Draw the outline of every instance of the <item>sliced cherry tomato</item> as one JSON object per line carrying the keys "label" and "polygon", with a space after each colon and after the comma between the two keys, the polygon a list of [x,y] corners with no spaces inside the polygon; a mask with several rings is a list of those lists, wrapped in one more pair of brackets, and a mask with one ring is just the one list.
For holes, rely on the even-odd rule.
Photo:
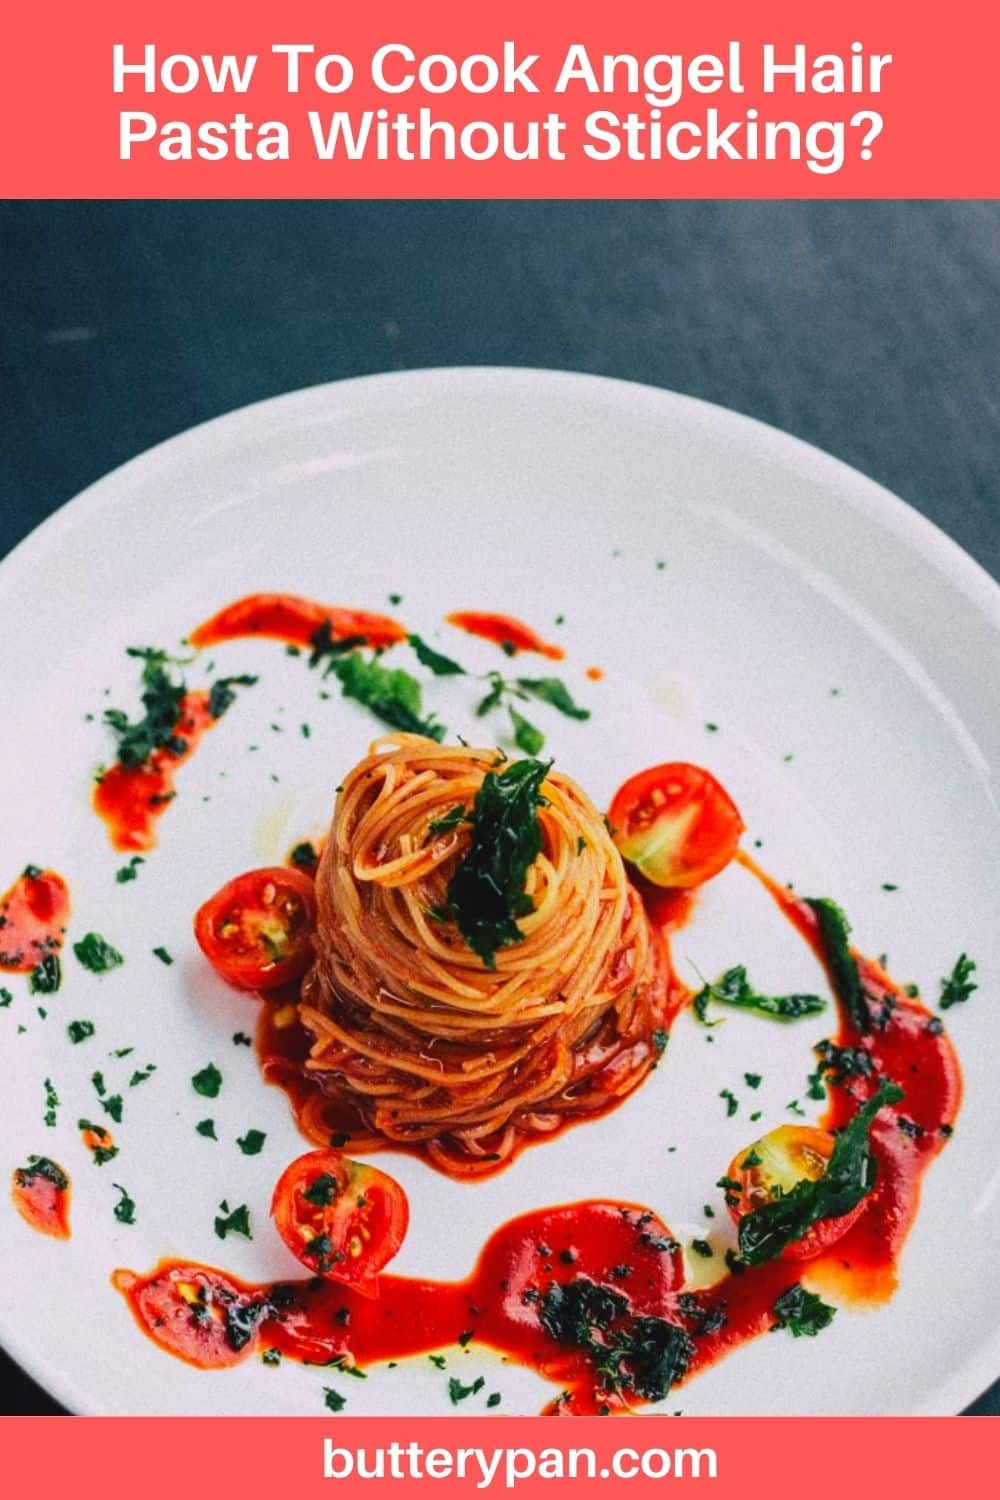
{"label": "sliced cherry tomato", "polygon": [[309,966],[312,956],[312,934],[316,917],[316,899],[312,881],[299,870],[280,867],[268,867],[243,874],[230,881],[198,910],[194,924],[196,938],[206,956],[224,980],[242,990],[270,990],[300,977]]}
{"label": "sliced cherry tomato", "polygon": [[[755,1209],[792,1189],[803,1180],[815,1181],[823,1176],[834,1147],[834,1137],[830,1131],[806,1125],[781,1125],[738,1153],[730,1164],[726,1175],[730,1181],[741,1184],[739,1190],[727,1188],[727,1203],[736,1222]],[[843,1215],[819,1220],[799,1239],[786,1246],[781,1255],[784,1260],[805,1260],[816,1256],[845,1234],[866,1207],[866,1200],[862,1199],[851,1211]]]}
{"label": "sliced cherry tomato", "polygon": [[408,1200],[400,1184],[380,1170],[345,1158],[338,1151],[321,1149],[300,1156],[287,1167],[276,1185],[270,1209],[279,1232],[289,1250],[316,1275],[348,1284],[368,1295],[376,1295],[378,1274],[399,1249],[409,1224]]}
{"label": "sliced cherry tomato", "polygon": [[654,885],[673,888],[698,886],[719,872],[732,858],[745,825],[735,804],[720,783],[705,769],[686,763],[668,763],[639,772],[618,790],[608,813],[615,842],[625,860],[634,865]]}

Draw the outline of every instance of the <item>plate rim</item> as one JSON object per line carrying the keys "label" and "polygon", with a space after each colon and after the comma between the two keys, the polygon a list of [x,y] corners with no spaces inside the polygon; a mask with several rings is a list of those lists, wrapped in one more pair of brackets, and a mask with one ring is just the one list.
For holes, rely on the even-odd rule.
{"label": "plate rim", "polygon": [[[485,388],[504,386],[512,392],[559,387],[561,392],[597,398],[609,406],[685,409],[708,424],[721,424],[779,463],[797,457],[816,484],[835,488],[852,508],[879,522],[892,535],[942,572],[983,617],[983,625],[1000,636],[1000,583],[950,535],[903,498],[846,461],[781,428],[733,408],[663,386],[587,372],[555,369],[542,366],[469,364],[376,372],[303,386],[233,408],[173,434],[124,461],[63,502],[0,559],[0,594],[51,547],[58,545],[61,534],[85,511],[113,504],[138,471],[170,461],[175,455],[211,442],[216,429],[260,428],[260,417],[318,403],[329,394],[350,398],[357,392],[408,387],[432,397],[477,382]],[[978,1355],[945,1378],[932,1395],[909,1408],[910,1416],[958,1415],[1000,1377],[1000,1325]],[[61,1371],[35,1362],[30,1346],[0,1315],[0,1346],[15,1366],[71,1414],[93,1414]]]}

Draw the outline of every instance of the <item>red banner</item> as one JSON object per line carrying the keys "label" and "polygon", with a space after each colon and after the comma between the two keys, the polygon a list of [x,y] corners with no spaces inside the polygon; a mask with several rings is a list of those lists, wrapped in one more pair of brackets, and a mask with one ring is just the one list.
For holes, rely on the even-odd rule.
{"label": "red banner", "polygon": [[891,0],[843,0],[821,8],[783,0],[752,6],[727,0],[709,7],[628,3],[586,9],[565,0],[486,7],[443,3],[348,6],[321,0],[287,0],[280,6],[106,0],[101,6],[20,6],[4,20],[0,104],[4,158],[0,191],[12,197],[764,197],[991,197],[1000,194],[993,105],[1000,12],[975,0],[962,0],[940,12]]}
{"label": "red banner", "polygon": [[423,1486],[435,1496],[509,1493],[529,1499],[564,1494],[567,1482],[604,1494],[644,1494],[672,1479],[688,1493],[702,1486],[716,1500],[757,1500],[780,1493],[806,1492],[812,1500],[841,1500],[860,1484],[863,1495],[907,1494],[919,1500],[961,1487],[966,1500],[994,1495],[999,1419],[661,1419],[634,1420],[514,1418],[500,1419],[145,1418],[113,1419],[7,1418],[0,1426],[5,1452],[5,1477],[12,1495],[67,1493],[77,1500],[174,1500],[194,1483],[198,1496],[290,1494],[301,1500],[337,1492],[338,1483],[355,1497]]}

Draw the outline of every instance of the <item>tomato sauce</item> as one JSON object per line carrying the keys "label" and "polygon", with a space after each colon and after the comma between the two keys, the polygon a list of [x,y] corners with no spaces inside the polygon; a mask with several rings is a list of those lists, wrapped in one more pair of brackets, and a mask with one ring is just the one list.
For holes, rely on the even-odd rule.
{"label": "tomato sauce", "polygon": [[69,1211],[70,1201],[70,1180],[68,1174],[56,1163],[44,1157],[32,1157],[26,1167],[16,1169],[13,1174],[11,1195],[14,1206],[21,1218],[35,1231],[63,1241],[70,1237]]}
{"label": "tomato sauce", "polygon": [[210,713],[208,691],[190,691],[184,696],[174,735],[185,744],[183,751],[160,747],[138,765],[127,766],[117,763],[106,770],[95,785],[92,800],[94,809],[105,823],[113,847],[120,852],[146,852],[156,845],[156,823],[175,796],[175,775],[178,768],[192,755],[204,733],[219,721]]}
{"label": "tomato sauce", "polygon": [[28,866],[0,899],[0,971],[26,973],[33,971],[48,956],[57,953],[63,944],[70,913],[69,889],[62,877],[53,871]]}
{"label": "tomato sauce", "polygon": [[535,630],[515,618],[501,614],[470,611],[459,611],[446,615],[446,622],[464,630],[468,633],[490,641],[506,649],[512,654],[524,651],[535,652],[553,660],[565,659],[565,652],[561,647],[545,642]]}
{"label": "tomato sauce", "polygon": [[[618,1413],[652,1399],[778,1324],[775,1301],[800,1282],[843,1303],[884,1302],[895,1288],[900,1255],[917,1210],[923,1173],[951,1135],[962,1098],[958,1060],[938,1018],[896,984],[878,963],[854,952],[871,1028],[862,1032],[838,1003],[838,1026],[829,1042],[863,1060],[848,1072],[827,1071],[826,1128],[841,1128],[887,1077],[905,1089],[905,1099],[876,1116],[870,1136],[878,1177],[861,1213],[842,1237],[808,1262],[779,1258],[750,1267],[731,1260],[723,1277],[706,1290],[685,1288],[682,1252],[659,1216],[636,1205],[591,1201],[534,1211],[500,1226],[486,1243],[469,1278],[455,1283],[381,1274],[374,1298],[329,1280],[248,1285],[217,1269],[176,1260],[164,1261],[146,1276],[120,1269],[113,1279],[143,1331],[171,1354],[206,1369],[234,1364],[268,1348],[309,1363],[364,1366],[473,1342],[533,1369],[562,1390],[545,1409],[548,1414]],[[300,1070],[310,1040],[295,1018],[295,990],[263,1006],[258,1039],[266,1076],[286,1089],[299,1112],[313,1095]],[[637,887],[662,953],[667,1024],[689,998],[670,968],[668,934],[688,919],[694,898],[691,892],[664,891],[640,881]],[[736,859],[758,880],[821,959],[825,957],[813,910],[739,852]],[[352,1123],[331,1102],[330,1133],[349,1152]],[[598,1321],[558,1315],[581,1290]],[[458,1352],[448,1358],[448,1373],[462,1374]]]}
{"label": "tomato sauce", "polygon": [[260,593],[245,597],[228,606],[197,627],[189,637],[191,645],[200,648],[240,638],[263,637],[302,647],[310,646],[316,631],[328,623],[335,639],[357,638],[372,647],[386,647],[407,639],[404,627],[391,618],[366,611],[326,605],[290,594]]}
{"label": "tomato sauce", "polygon": [[[603,1388],[591,1361],[571,1342],[552,1335],[552,1289],[581,1280],[613,1289],[619,1301],[613,1329],[634,1334],[637,1318],[671,1315],[684,1322],[675,1297],[681,1286],[681,1252],[662,1222],[639,1206],[593,1201],[531,1212],[504,1225],[489,1238],[470,1277],[458,1282],[440,1282],[382,1274],[377,1298],[365,1297],[340,1284],[315,1280],[249,1285],[215,1269],[176,1261],[162,1262],[146,1277],[121,1269],[112,1277],[145,1334],[170,1352],[204,1369],[232,1365],[267,1347],[293,1358],[321,1365],[339,1357],[358,1367],[463,1343],[487,1347],[531,1367],[563,1389],[563,1396],[548,1409],[578,1414],[624,1408],[623,1396]],[[448,1374],[463,1374],[457,1351],[447,1366]]]}

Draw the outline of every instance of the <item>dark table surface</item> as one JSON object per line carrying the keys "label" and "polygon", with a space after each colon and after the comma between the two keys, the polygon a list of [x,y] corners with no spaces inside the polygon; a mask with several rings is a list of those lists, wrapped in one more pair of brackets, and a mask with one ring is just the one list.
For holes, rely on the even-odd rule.
{"label": "dark table surface", "polygon": [[[79,489],[153,443],[230,408],[299,386],[367,372],[451,364],[516,364],[583,370],[671,387],[749,413],[823,447],[898,492],[1000,577],[1000,203],[44,203],[0,207],[0,363],[2,442],[0,556]],[[48,1413],[60,1408],[0,1355],[0,1412]],[[1000,1382],[969,1410],[1000,1415]]]}

